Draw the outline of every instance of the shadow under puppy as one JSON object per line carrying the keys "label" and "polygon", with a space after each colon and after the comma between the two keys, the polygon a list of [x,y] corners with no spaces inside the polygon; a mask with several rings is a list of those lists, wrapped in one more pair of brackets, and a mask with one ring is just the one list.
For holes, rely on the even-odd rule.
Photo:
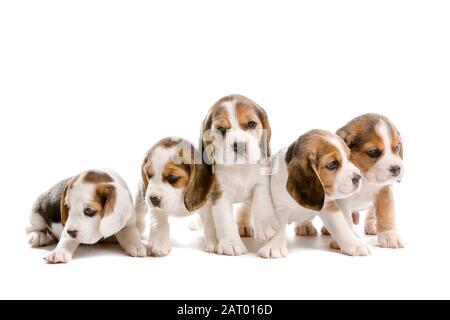
{"label": "shadow under puppy", "polygon": [[133,204],[131,195],[125,182],[118,174],[111,170],[89,170],[71,178],[65,179],[40,196],[34,205],[30,217],[30,223],[26,230],[28,235],[28,242],[33,247],[42,247],[47,246],[59,240],[57,248],[43,259],[50,263],[68,263],[72,258],[74,253],[80,244],[95,244],[104,239],[114,236],[128,255],[142,257],[146,256],[145,246],[141,243],[136,224],[136,217],[133,210]]}
{"label": "shadow under puppy", "polygon": [[136,211],[138,219],[138,227],[142,235],[145,230],[145,217],[150,208],[150,233],[147,251],[149,256],[167,256],[171,250],[169,216],[176,217],[187,217],[198,211],[204,225],[205,241],[205,251],[214,252],[217,244],[214,227],[208,201],[214,185],[214,180],[210,168],[204,164],[201,154],[197,151],[191,143],[179,138],[164,138],[147,152],[141,168],[142,179],[136,199]]}
{"label": "shadow under puppy", "polygon": [[354,256],[365,256],[371,254],[368,246],[359,240],[347,223],[337,204],[337,200],[350,197],[359,190],[361,183],[361,177],[359,169],[349,161],[350,150],[339,137],[329,132],[320,130],[313,130],[303,135],[287,149],[282,150],[275,157],[271,183],[272,197],[277,217],[280,223],[281,229],[258,253],[263,258],[281,258],[287,256],[286,233],[286,225],[295,222],[305,222],[317,216],[321,218],[324,224],[330,231],[336,243],[331,246],[340,249],[342,253]]}
{"label": "shadow under puppy", "polygon": [[[348,198],[337,203],[343,212],[349,225],[353,227],[351,216],[353,212],[358,212],[364,210],[369,210],[365,223],[365,234],[370,235],[378,235],[378,243],[379,247],[396,249],[405,247],[406,243],[400,236],[397,230],[392,186],[397,181],[401,181],[404,173],[403,156],[403,143],[400,133],[390,120],[384,116],[376,114],[365,114],[354,119],[336,132],[343,139],[351,150],[351,160],[360,170],[362,174],[362,184],[361,191]],[[305,231],[315,232],[310,222],[298,227],[299,235],[305,235]],[[321,232],[329,234],[325,227]]]}

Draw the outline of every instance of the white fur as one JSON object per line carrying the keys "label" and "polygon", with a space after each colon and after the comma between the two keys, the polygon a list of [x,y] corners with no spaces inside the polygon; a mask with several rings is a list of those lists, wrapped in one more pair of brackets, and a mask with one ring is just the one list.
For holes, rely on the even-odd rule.
{"label": "white fur", "polygon": [[[287,181],[289,176],[286,161],[287,148],[280,151],[274,158],[274,167],[278,167],[278,171],[273,174],[271,178],[271,185],[272,197],[276,214],[281,228],[276,234],[257,254],[264,258],[285,258],[288,252],[286,242],[286,225],[294,222],[301,223],[307,222],[317,216],[320,217],[325,225],[334,236],[340,248],[342,253],[350,255],[366,255],[371,254],[368,246],[358,240],[353,232],[348,226],[343,215],[338,212],[327,212],[326,208],[319,212],[304,208],[295,201],[286,190]],[[335,183],[335,189],[342,190],[340,184],[348,185],[344,178],[351,181],[353,174],[360,172],[345,161],[345,169],[340,170],[346,172]],[[342,145],[339,148],[343,159],[347,159],[347,156]],[[326,197],[325,201],[331,200],[331,197]],[[330,143],[336,144],[336,141],[332,140]]]}

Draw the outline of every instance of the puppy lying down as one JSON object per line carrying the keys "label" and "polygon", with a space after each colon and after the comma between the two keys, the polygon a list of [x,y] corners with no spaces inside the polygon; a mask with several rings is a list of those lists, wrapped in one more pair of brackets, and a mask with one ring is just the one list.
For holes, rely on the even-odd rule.
{"label": "puppy lying down", "polygon": [[33,247],[42,247],[50,245],[59,240],[56,249],[44,258],[49,263],[67,263],[71,261],[74,253],[80,244],[95,244],[100,241],[114,236],[127,254],[134,257],[146,257],[146,247],[141,243],[139,233],[136,226],[136,217],[134,213],[132,197],[125,182],[118,174],[111,170],[89,170],[71,178],[66,179],[58,183],[38,198],[31,212],[29,225],[26,230],[29,244]]}

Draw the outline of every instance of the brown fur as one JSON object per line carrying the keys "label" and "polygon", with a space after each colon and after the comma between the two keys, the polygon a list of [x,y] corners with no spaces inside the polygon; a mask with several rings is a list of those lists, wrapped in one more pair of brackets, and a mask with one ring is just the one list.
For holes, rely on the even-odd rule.
{"label": "brown fur", "polygon": [[[351,150],[351,161],[359,167],[361,171],[365,172],[369,171],[380,158],[371,158],[368,154],[369,151],[376,149],[384,152],[386,148],[391,148],[395,153],[398,152],[403,159],[403,145],[398,151],[396,148],[398,144],[402,141],[400,134],[396,128],[389,119],[381,115],[375,114],[366,114],[352,120],[345,126],[337,131],[337,134],[344,140]],[[392,146],[384,146],[381,137],[378,136],[376,132],[376,127],[380,121],[384,121],[388,127],[392,142]]]}
{"label": "brown fur", "polygon": [[99,183],[105,183],[112,182],[114,181],[110,175],[104,172],[98,171],[90,171],[85,174],[83,181],[86,183],[96,184]]}
{"label": "brown fur", "polygon": [[379,233],[385,231],[392,230],[396,230],[395,216],[394,201],[392,191],[390,186],[385,186],[379,193],[377,197],[375,206],[376,210],[377,224],[377,232]]}
{"label": "brown fur", "polygon": [[99,213],[100,211],[103,217],[112,214],[116,203],[117,195],[117,191],[115,186],[111,184],[107,183],[101,183],[96,186],[95,208],[94,206],[93,209],[100,208]]}
{"label": "brown fur", "polygon": [[313,130],[300,137],[296,142],[291,145],[286,155],[286,162],[288,166],[289,175],[286,187],[293,199],[303,207],[317,211],[323,210],[324,205],[325,195],[333,192],[337,171],[333,171],[326,168],[329,163],[336,160],[342,163],[342,159],[339,150],[325,139],[332,134],[319,130]]}
{"label": "brown fur", "polygon": [[61,205],[61,210],[60,208],[61,214],[61,222],[64,226],[67,221],[69,216],[69,207],[66,202],[67,194],[72,187],[73,185],[79,177],[80,176],[76,176],[69,181],[64,189],[63,193],[62,193],[60,205]]}

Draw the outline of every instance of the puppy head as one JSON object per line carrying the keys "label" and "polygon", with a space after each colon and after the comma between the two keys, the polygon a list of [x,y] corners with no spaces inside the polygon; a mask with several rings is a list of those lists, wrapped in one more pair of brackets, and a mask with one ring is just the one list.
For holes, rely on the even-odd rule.
{"label": "puppy head", "polygon": [[364,177],[369,183],[383,185],[391,184],[402,179],[404,171],[403,160],[403,146],[400,134],[394,125],[386,117],[375,114],[367,114],[354,119],[344,127],[338,130],[337,134],[344,140],[351,150],[351,161],[356,164],[361,171]]}
{"label": "puppy head", "polygon": [[[93,244],[118,232],[125,225],[128,218],[124,212],[130,212],[131,204],[131,198],[125,199],[117,199],[124,196],[118,195],[118,191],[113,179],[109,174],[101,171],[88,171],[71,179],[64,189],[61,200],[61,219],[68,236],[81,243],[86,244]],[[125,200],[122,210],[116,210],[117,202]],[[128,208],[124,208],[126,203]]]}
{"label": "puppy head", "polygon": [[271,130],[266,112],[258,105],[253,101],[245,97],[238,95],[231,95],[221,99],[209,110],[208,114],[203,123],[200,142],[209,164],[221,164],[225,165],[248,164],[256,164],[259,160],[270,158],[270,146]]}
{"label": "puppy head", "polygon": [[207,201],[213,185],[213,176],[209,167],[203,163],[201,155],[190,143],[178,138],[167,138],[162,140],[157,144],[147,153],[142,166],[142,176],[145,192],[145,198],[149,207],[158,210],[178,210],[184,206],[190,212],[194,211],[202,207]]}
{"label": "puppy head", "polygon": [[328,132],[319,130],[313,130],[300,137],[297,141],[290,146],[286,155],[286,161],[288,168],[288,179],[286,188],[293,199],[303,207],[317,211],[321,210],[325,204],[325,200],[334,200],[347,198],[359,190],[361,177],[358,169],[349,161],[350,150],[339,137]]}

